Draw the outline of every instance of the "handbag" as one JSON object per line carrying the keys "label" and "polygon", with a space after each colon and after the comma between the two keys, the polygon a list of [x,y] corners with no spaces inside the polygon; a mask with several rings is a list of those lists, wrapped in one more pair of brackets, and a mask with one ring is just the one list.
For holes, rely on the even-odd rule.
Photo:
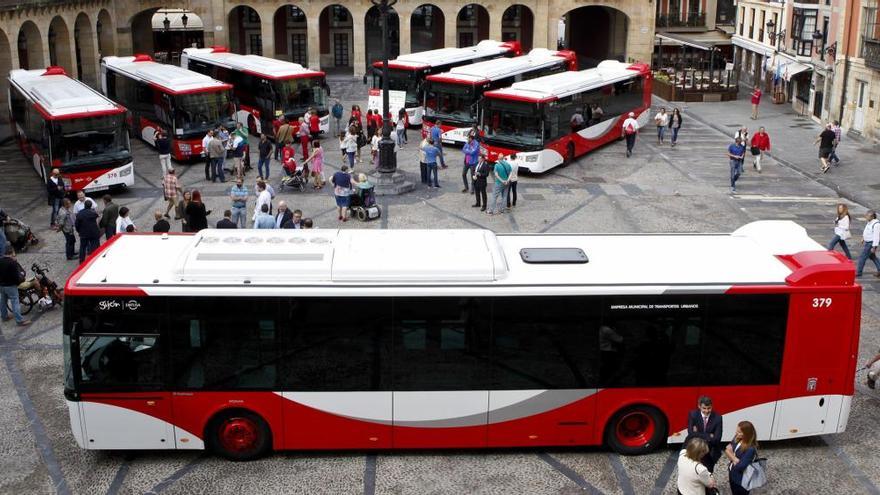
{"label": "handbag", "polygon": [[760,155],[761,151],[757,146],[751,146],[750,150],[752,155],[756,155],[754,156]]}
{"label": "handbag", "polygon": [[747,490],[751,490],[765,486],[768,482],[766,473],[767,465],[767,458],[757,458],[749,465],[744,469],[741,486]]}

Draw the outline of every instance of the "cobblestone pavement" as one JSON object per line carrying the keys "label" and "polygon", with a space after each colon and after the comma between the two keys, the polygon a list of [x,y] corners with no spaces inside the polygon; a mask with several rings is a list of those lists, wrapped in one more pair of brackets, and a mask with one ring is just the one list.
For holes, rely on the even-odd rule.
{"label": "cobblestone pavement", "polygon": [[[621,457],[600,448],[468,451],[344,452],[287,452],[249,463],[232,463],[197,452],[100,452],[80,450],[73,441],[61,386],[60,310],[33,314],[34,325],[23,329],[5,324],[0,329],[0,440],[0,493],[361,493],[370,494],[550,493],[674,494],[675,450],[670,448],[642,457]],[[540,176],[521,175],[519,201],[511,214],[488,216],[470,207],[473,198],[461,193],[460,151],[447,148],[451,168],[441,171],[441,190],[418,188],[402,198],[381,198],[382,219],[368,223],[336,221],[331,191],[279,192],[279,198],[313,218],[319,228],[485,228],[503,232],[726,232],[757,219],[791,219],[805,226],[817,241],[828,240],[837,194],[811,177],[768,159],[762,175],[748,169],[734,197],[728,193],[728,167],[724,153],[728,137],[696,119],[688,119],[679,147],[657,146],[648,133],[638,142],[634,158],[624,160],[623,143],[612,144],[570,165]],[[875,455],[880,439],[880,397],[858,382],[848,429],[839,435],[767,443],[762,450],[770,459],[772,484],[763,493],[805,494],[880,493],[880,456]],[[0,207],[32,225],[43,242],[19,257],[25,267],[36,261],[48,266],[54,279],[63,281],[76,265],[63,260],[63,237],[47,229],[49,211],[42,187],[31,168],[14,147],[0,147],[0,177],[4,178]],[[151,229],[151,212],[162,205],[159,165],[154,151],[134,141],[137,175],[135,186],[114,200],[131,208],[134,221],[141,230]],[[880,346],[880,300],[876,278],[865,277],[860,363]],[[177,165],[183,185],[202,189],[214,223],[228,203],[222,185],[205,183],[201,166]],[[412,144],[400,151],[399,166],[411,176],[418,171]],[[347,104],[364,87],[358,80],[339,92]],[[328,173],[338,167],[337,148],[328,139]],[[647,245],[643,257],[633,263],[661,263]],[[273,182],[277,184],[281,168],[274,164]],[[851,204],[854,213],[863,213],[865,205]],[[417,131],[410,131],[411,144],[415,143]],[[727,487],[722,468],[719,480]]]}

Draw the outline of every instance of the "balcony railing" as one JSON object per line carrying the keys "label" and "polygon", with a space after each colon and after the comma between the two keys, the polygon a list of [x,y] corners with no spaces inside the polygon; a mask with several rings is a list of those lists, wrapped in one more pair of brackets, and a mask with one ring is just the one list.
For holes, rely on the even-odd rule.
{"label": "balcony railing", "polygon": [[880,40],[868,38],[864,38],[862,44],[862,55],[866,66],[876,70],[880,70]]}
{"label": "balcony railing", "polygon": [[657,16],[656,27],[663,28],[688,27],[706,27],[706,17],[705,13],[689,13],[685,15],[677,13],[672,13],[670,14]]}

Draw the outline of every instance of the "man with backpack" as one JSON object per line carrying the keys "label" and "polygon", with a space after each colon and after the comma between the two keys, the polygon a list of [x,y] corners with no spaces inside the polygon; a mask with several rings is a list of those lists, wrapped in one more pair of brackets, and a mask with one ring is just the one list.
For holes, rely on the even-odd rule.
{"label": "man with backpack", "polygon": [[635,143],[639,130],[639,125],[635,117],[634,112],[629,112],[628,117],[623,123],[622,127],[622,131],[626,141],[626,157],[629,158],[632,154]]}

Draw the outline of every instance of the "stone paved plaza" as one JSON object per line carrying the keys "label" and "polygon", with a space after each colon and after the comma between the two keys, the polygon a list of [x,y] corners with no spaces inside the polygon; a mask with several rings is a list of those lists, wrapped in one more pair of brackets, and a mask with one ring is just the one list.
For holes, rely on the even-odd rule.
{"label": "stone paved plaza", "polygon": [[[602,448],[466,451],[344,452],[286,452],[251,463],[232,463],[200,452],[100,452],[80,450],[73,441],[62,391],[61,311],[33,312],[34,324],[23,329],[4,323],[0,331],[0,388],[5,392],[0,399],[0,493],[264,493],[391,494],[550,493],[675,494],[674,471],[677,449],[670,448],[642,457],[621,457]],[[461,193],[461,152],[447,147],[448,169],[440,171],[441,189],[418,188],[403,197],[381,198],[382,219],[367,223],[336,221],[332,191],[280,192],[277,198],[314,219],[318,228],[485,228],[500,232],[730,232],[746,222],[763,219],[791,219],[803,225],[821,244],[828,241],[838,193],[812,176],[793,168],[783,152],[813,138],[806,130],[779,143],[777,156],[788,165],[769,159],[761,175],[748,168],[735,196],[728,194],[728,165],[724,154],[729,137],[687,113],[679,147],[657,146],[648,131],[637,145],[635,157],[625,160],[622,142],[614,143],[569,165],[540,176],[520,174],[518,206],[509,214],[489,216],[470,206],[473,197]],[[880,494],[880,459],[875,450],[880,441],[880,394],[867,389],[859,376],[848,429],[842,434],[763,444],[762,451],[770,460],[772,484],[761,493],[796,494]],[[41,182],[14,145],[0,147],[0,207],[33,226],[43,242],[18,257],[26,268],[36,261],[49,267],[51,276],[62,282],[77,265],[64,261],[63,236],[47,229],[49,212]],[[162,205],[159,163],[153,150],[134,140],[136,186],[114,197],[116,202],[130,207],[135,223],[141,231],[152,228],[152,212]],[[859,365],[880,348],[880,281],[869,275],[865,279]],[[205,182],[202,165],[176,165],[184,187],[202,189],[212,225],[229,204],[223,185]],[[410,130],[410,144],[398,153],[399,167],[418,183],[415,147],[418,131]],[[338,146],[326,138],[329,173],[339,166]],[[635,265],[663,263],[647,246]],[[868,205],[848,201],[853,212],[860,216]],[[354,95],[364,87],[357,83],[339,92]],[[273,184],[277,185],[282,169],[273,163]],[[862,220],[853,223],[854,238],[862,231]],[[719,469],[719,482],[726,488],[724,469]],[[737,263],[736,259],[717,259],[718,263]],[[253,171],[246,181],[253,189]]]}

